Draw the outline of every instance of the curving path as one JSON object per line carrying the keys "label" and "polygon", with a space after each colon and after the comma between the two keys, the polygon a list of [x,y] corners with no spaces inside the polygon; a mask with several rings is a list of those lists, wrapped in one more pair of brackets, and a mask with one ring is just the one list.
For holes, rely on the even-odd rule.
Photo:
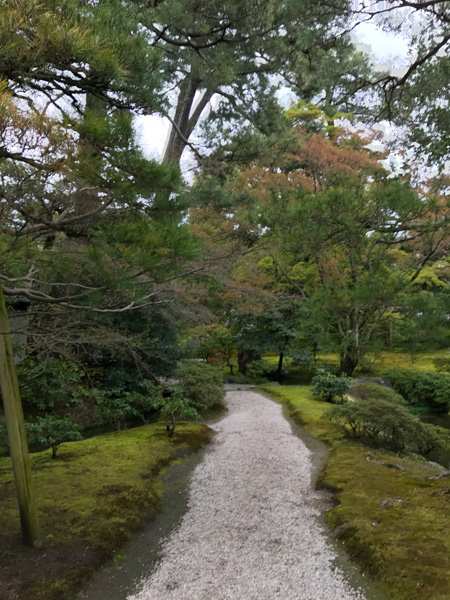
{"label": "curving path", "polygon": [[180,525],[164,544],[162,557],[154,573],[138,587],[139,591],[128,600],[288,600],[363,600],[363,594],[350,588],[341,574],[332,567],[334,555],[318,522],[317,496],[310,484],[311,471],[310,452],[292,432],[289,424],[283,416],[281,406],[254,392],[230,392],[225,399],[230,412],[215,427],[217,432],[212,448],[194,472],[190,486],[189,507]]}

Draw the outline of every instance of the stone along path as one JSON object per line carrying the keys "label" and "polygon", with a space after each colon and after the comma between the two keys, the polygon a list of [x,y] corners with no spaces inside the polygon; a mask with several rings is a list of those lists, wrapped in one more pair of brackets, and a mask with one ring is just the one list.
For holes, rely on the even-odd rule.
{"label": "stone along path", "polygon": [[317,495],[310,483],[312,468],[309,450],[293,433],[278,404],[254,392],[230,392],[225,399],[230,412],[215,427],[216,435],[211,449],[194,472],[190,486],[188,509],[180,525],[165,542],[161,559],[151,577],[140,584],[129,600],[275,600],[363,600],[363,593],[351,589],[339,571],[333,569],[332,562],[335,556],[318,523]]}

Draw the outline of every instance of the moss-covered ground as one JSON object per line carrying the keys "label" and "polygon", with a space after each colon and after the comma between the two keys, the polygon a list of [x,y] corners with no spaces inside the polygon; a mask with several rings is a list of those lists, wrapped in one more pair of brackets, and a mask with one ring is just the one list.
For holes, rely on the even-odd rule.
{"label": "moss-covered ground", "polygon": [[0,598],[7,600],[61,600],[72,598],[82,583],[102,564],[118,555],[133,532],[147,520],[160,506],[164,495],[160,476],[167,466],[206,444],[210,437],[210,430],[202,424],[179,423],[173,438],[169,440],[162,422],[63,445],[56,459],[52,459],[50,450],[33,454],[31,460],[42,532],[43,546],[37,550],[21,545],[19,519],[9,458],[0,458]]}
{"label": "moss-covered ground", "polygon": [[[364,375],[376,376],[388,369],[393,368],[405,368],[413,370],[426,371],[434,371],[436,370],[433,360],[440,357],[448,356],[448,350],[435,350],[437,351],[426,353],[406,354],[401,352],[385,351],[379,352],[375,354],[368,354],[365,358],[363,363],[364,369],[357,368],[354,374],[355,376]],[[321,352],[318,356],[318,364],[325,362],[337,366],[339,363],[339,358],[337,354],[333,353]],[[275,368],[278,364],[279,355],[267,354],[263,358]],[[289,372],[296,373],[301,372],[301,368],[290,364],[288,359],[286,366]]]}
{"label": "moss-covered ground", "polygon": [[[439,467],[422,460],[373,450],[356,443],[349,443],[338,429],[329,422],[326,415],[329,405],[314,398],[308,386],[287,386],[278,388],[260,388],[262,392],[283,403],[294,421],[331,448],[326,465],[319,479],[319,484],[333,491],[338,504],[327,515],[327,522],[335,531],[337,537],[343,541],[351,557],[356,561],[382,585],[387,596],[393,600],[448,600],[450,593],[450,477],[434,478],[443,472]],[[403,470],[385,465],[399,465]]]}

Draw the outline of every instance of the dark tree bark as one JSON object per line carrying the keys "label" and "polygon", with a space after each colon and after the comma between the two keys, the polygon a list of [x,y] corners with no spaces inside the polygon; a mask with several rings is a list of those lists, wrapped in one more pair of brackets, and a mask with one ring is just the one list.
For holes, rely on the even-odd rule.
{"label": "dark tree bark", "polygon": [[[174,117],[173,117],[168,140],[163,159],[164,162],[171,161],[172,163],[179,164],[183,152],[186,146],[189,142],[189,139],[200,118],[203,111],[213,95],[213,90],[201,88],[201,80],[193,74],[189,73],[185,77],[180,84],[179,96]],[[198,97],[196,102],[196,95],[202,93],[201,97]]]}
{"label": "dark tree bark", "polygon": [[280,352],[277,370],[276,373],[276,374],[278,381],[281,381],[282,375],[282,368],[283,364],[284,354],[283,352]]}
{"label": "dark tree bark", "polygon": [[340,375],[345,374],[343,375],[352,376],[353,372],[357,366],[359,361],[359,351],[356,349],[349,349],[341,358],[340,362],[339,373]]}
{"label": "dark tree bark", "polygon": [[261,359],[261,355],[256,351],[252,349],[246,349],[238,351],[238,360],[239,372],[244,375],[248,375],[248,366],[250,363]]}

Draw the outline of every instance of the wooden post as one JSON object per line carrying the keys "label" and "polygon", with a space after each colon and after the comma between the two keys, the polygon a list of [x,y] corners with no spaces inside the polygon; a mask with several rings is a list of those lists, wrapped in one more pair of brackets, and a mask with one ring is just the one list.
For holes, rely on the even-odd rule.
{"label": "wooden post", "polygon": [[23,412],[14,360],[14,355],[7,313],[2,288],[0,284],[0,387],[3,400],[10,451],[11,456],[20,515],[22,534],[23,540],[27,545],[36,546],[40,545],[39,527],[35,499],[33,490],[31,468],[26,435]]}

